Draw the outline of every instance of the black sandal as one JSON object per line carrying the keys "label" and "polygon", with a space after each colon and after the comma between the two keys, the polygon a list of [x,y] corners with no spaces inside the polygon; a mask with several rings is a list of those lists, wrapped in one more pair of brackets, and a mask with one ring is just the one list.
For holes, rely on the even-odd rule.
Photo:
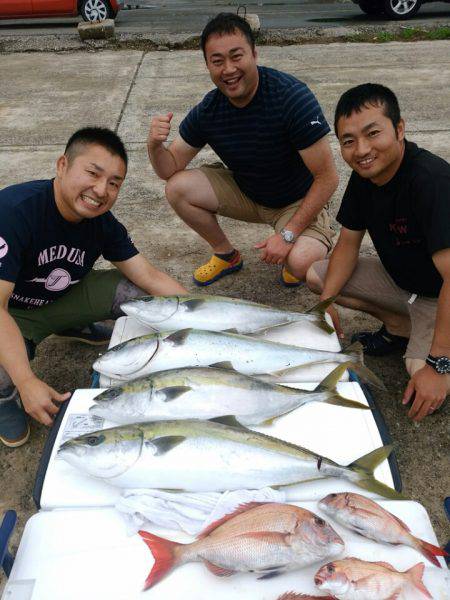
{"label": "black sandal", "polygon": [[409,340],[409,338],[392,334],[387,331],[384,324],[377,332],[360,332],[353,335],[350,342],[359,342],[362,344],[365,354],[372,356],[383,356],[398,351],[405,351]]}

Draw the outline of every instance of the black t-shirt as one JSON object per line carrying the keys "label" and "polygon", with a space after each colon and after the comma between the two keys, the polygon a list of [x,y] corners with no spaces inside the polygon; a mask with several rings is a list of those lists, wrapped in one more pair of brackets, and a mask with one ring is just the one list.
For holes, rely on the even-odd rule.
{"label": "black t-shirt", "polygon": [[442,278],[432,260],[432,255],[436,252],[450,247],[450,166],[446,161],[413,143],[406,141],[405,153],[401,164],[396,174],[387,184],[379,186],[353,172],[344,195],[337,219],[346,228],[359,231],[367,229],[384,267],[398,286],[406,291],[429,297],[437,297],[443,284]]}
{"label": "black t-shirt", "polygon": [[35,308],[52,302],[66,293],[91,270],[96,260],[101,256],[110,261],[121,261],[126,260],[138,254],[124,226],[109,212],[92,219],[85,219],[78,223],[67,222],[62,216],[56,206],[53,189],[53,180],[40,180],[12,186],[0,191],[0,279],[15,283],[14,290],[9,302],[10,306],[18,308]]}

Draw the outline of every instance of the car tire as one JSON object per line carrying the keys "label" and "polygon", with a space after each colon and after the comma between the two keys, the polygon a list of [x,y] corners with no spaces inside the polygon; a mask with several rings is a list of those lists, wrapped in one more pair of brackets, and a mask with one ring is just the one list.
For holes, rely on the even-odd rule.
{"label": "car tire", "polygon": [[383,0],[383,6],[384,12],[387,17],[391,19],[408,19],[412,17],[419,11],[422,1],[423,0]]}
{"label": "car tire", "polygon": [[376,1],[366,0],[359,0],[358,4],[361,10],[365,13],[369,15],[379,15],[383,13],[383,7],[381,3]]}
{"label": "car tire", "polygon": [[86,21],[91,22],[102,21],[106,19],[112,19],[116,16],[109,3],[107,0],[81,0],[79,7],[79,12],[85,22]]}

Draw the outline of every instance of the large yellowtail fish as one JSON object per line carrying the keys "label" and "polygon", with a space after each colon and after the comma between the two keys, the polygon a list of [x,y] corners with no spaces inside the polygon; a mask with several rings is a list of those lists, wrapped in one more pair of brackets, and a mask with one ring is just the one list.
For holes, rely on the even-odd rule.
{"label": "large yellowtail fish", "polygon": [[402,498],[401,494],[375,479],[372,473],[376,466],[389,456],[392,447],[382,447],[346,466],[285,441],[240,427],[234,427],[210,421],[190,420],[172,420],[121,426],[86,434],[66,442],[59,448],[58,455],[77,468],[91,475],[123,488],[154,488],[197,492],[204,491],[221,491],[243,489],[258,489],[268,486],[285,486],[310,480],[332,477],[343,478],[361,487],[391,498]]}
{"label": "large yellowtail fish", "polygon": [[121,309],[129,316],[133,317],[143,324],[161,331],[171,331],[188,328],[204,329],[211,331],[232,331],[245,334],[256,332],[276,326],[297,322],[305,322],[312,323],[330,334],[334,332],[333,327],[325,320],[325,311],[335,298],[331,298],[321,302],[305,312],[291,311],[257,303],[229,297],[201,295],[187,296],[145,296],[131,300],[121,305]]}

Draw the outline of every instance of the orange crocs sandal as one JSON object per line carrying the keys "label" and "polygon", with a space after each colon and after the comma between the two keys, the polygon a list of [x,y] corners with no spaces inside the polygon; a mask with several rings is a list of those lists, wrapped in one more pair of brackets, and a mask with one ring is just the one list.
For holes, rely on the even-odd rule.
{"label": "orange crocs sandal", "polygon": [[287,270],[285,266],[283,266],[280,277],[280,282],[286,287],[297,287],[301,285],[302,285],[303,281],[299,279],[294,276]]}
{"label": "orange crocs sandal", "polygon": [[193,280],[196,285],[201,286],[207,286],[225,276],[241,269],[243,265],[243,261],[239,252],[237,252],[235,258],[230,261],[226,261],[213,254],[208,262],[195,270],[193,274]]}

